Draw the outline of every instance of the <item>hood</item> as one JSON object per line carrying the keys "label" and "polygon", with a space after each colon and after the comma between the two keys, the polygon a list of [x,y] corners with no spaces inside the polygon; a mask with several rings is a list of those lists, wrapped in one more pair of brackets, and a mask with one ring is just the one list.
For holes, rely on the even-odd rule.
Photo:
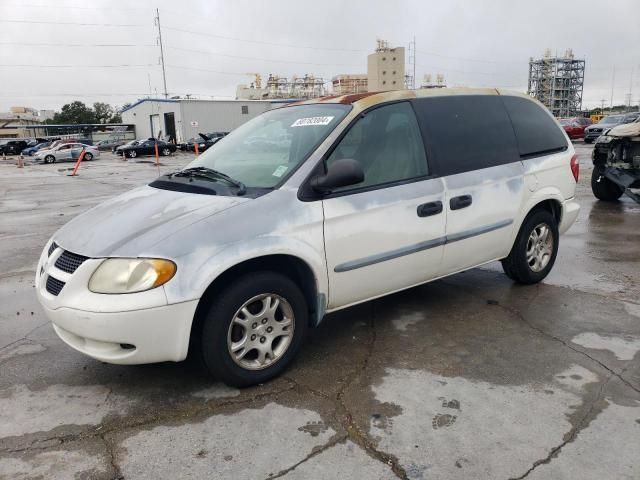
{"label": "hood", "polygon": [[234,206],[251,200],[246,198],[196,194],[171,191],[145,186],[133,190],[109,200],[78,216],[61,228],[54,236],[54,240],[63,248],[72,252],[91,257],[118,256],[139,256],[145,254],[151,247],[182,228]]}
{"label": "hood", "polygon": [[613,127],[608,133],[609,136],[624,137],[631,137],[640,136],[640,122],[635,122],[633,123],[624,124]]}

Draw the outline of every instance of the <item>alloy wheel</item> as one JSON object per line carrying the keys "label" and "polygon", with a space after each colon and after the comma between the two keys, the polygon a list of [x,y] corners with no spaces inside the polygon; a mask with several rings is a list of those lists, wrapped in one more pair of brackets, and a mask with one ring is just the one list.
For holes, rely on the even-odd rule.
{"label": "alloy wheel", "polygon": [[545,223],[539,223],[532,231],[527,242],[526,255],[527,262],[532,271],[537,273],[543,270],[548,264],[553,254],[554,242],[553,234],[549,226]]}
{"label": "alloy wheel", "polygon": [[245,369],[252,370],[259,370],[269,367],[280,359],[285,353],[289,347],[293,338],[295,319],[293,309],[287,300],[277,294],[264,293],[247,300],[236,312],[229,326],[227,338],[227,345],[230,356],[236,364]]}

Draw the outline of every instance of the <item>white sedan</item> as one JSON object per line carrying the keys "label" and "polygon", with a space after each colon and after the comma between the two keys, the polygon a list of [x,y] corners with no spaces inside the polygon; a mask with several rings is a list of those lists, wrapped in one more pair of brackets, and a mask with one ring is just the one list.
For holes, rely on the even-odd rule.
{"label": "white sedan", "polygon": [[41,161],[45,163],[52,163],[64,161],[77,161],[83,149],[85,150],[85,154],[83,160],[92,160],[95,158],[99,157],[100,153],[97,147],[79,143],[66,143],[58,145],[52,149],[46,149],[38,151],[34,157],[36,161]]}

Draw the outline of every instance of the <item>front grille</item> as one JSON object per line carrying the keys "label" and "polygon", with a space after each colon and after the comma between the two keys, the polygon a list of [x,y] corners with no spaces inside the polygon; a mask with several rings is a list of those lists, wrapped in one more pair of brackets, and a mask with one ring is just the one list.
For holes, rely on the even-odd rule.
{"label": "front grille", "polygon": [[57,296],[65,285],[65,282],[63,282],[53,277],[49,276],[48,276],[46,284],[46,290],[51,294],[55,296]]}
{"label": "front grille", "polygon": [[50,256],[57,247],[56,243],[54,242],[52,242],[52,243],[48,250],[48,256]]}
{"label": "front grille", "polygon": [[73,252],[64,251],[58,258],[55,263],[55,267],[65,272],[72,274],[84,261],[88,259],[88,257],[72,253]]}
{"label": "front grille", "polygon": [[589,132],[587,133],[598,133],[602,132],[602,129],[593,129]]}

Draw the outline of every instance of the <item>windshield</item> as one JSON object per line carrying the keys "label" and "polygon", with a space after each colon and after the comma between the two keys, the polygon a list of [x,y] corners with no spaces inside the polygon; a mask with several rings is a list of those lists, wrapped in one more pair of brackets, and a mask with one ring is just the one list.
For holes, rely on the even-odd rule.
{"label": "windshield", "polygon": [[622,121],[623,117],[619,115],[615,115],[617,116],[608,116],[603,118],[599,123],[604,124],[614,124],[619,123]]}
{"label": "windshield", "polygon": [[571,119],[560,119],[559,122],[562,126],[568,126],[575,122]]}
{"label": "windshield", "polygon": [[327,136],[346,115],[351,107],[347,105],[335,104],[311,104],[281,108],[269,111],[249,121],[213,145],[186,168],[205,167],[219,171],[243,183],[250,188],[273,188],[299,165]]}

